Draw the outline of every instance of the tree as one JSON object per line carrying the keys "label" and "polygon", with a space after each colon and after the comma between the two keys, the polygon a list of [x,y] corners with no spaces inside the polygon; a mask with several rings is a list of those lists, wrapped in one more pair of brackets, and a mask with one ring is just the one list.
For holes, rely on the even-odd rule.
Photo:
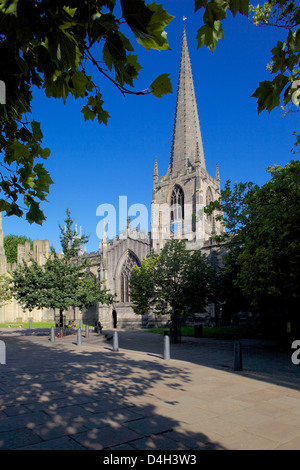
{"label": "tree", "polygon": [[[250,21],[257,26],[272,27],[287,31],[286,41],[278,41],[271,51],[272,59],[268,68],[274,79],[260,82],[252,96],[257,98],[258,112],[265,110],[269,112],[283,103],[285,111],[290,110],[298,110],[300,99],[300,69],[299,65],[300,53],[300,8],[294,0],[270,0],[260,5],[255,6],[249,5],[249,0],[195,0],[195,12],[204,7],[203,20],[204,24],[197,32],[198,48],[206,45],[213,53],[219,40],[223,38],[222,20],[226,18],[229,10],[234,17],[238,12],[249,17]],[[300,136],[297,135],[296,145],[300,145]]]}
{"label": "tree", "polygon": [[77,264],[72,257],[78,255],[78,250],[82,243],[88,241],[85,235],[78,236],[75,230],[71,228],[73,221],[69,210],[67,208],[67,215],[65,220],[66,228],[61,228],[61,238],[63,251],[63,255],[59,255],[53,250],[43,266],[41,266],[33,259],[29,265],[24,262],[12,273],[13,289],[15,297],[22,305],[22,306],[30,311],[36,308],[44,308],[59,309],[60,315],[60,324],[63,325],[63,311],[71,307],[77,307],[83,310],[97,302],[110,304],[113,298],[107,289],[103,287],[103,282],[97,281],[95,276],[89,271],[87,259],[80,264]]}
{"label": "tree", "polygon": [[154,304],[156,300],[155,285],[155,279],[154,274],[157,269],[158,256],[152,253],[149,256],[143,259],[140,267],[136,266],[133,268],[130,279],[130,297],[133,304],[133,308],[136,314],[145,314]]}
{"label": "tree", "polygon": [[[60,240],[65,263],[69,263],[73,261],[71,260],[77,256],[78,256],[79,252],[82,248],[82,246],[88,242],[88,238],[85,234],[79,235],[76,229],[72,228],[74,222],[71,217],[71,213],[68,207],[66,213],[65,225],[62,227],[59,223],[60,233]],[[84,263],[85,267],[87,264],[87,259]]]}
{"label": "tree", "polygon": [[226,189],[221,191],[221,199],[210,204],[211,211],[215,208],[223,212],[223,219],[227,232],[223,238],[229,240],[230,255],[225,258],[225,269],[235,276],[234,282],[242,291],[253,307],[258,310],[264,315],[271,313],[285,319],[295,315],[299,301],[300,283],[299,254],[300,244],[300,161],[292,161],[284,167],[276,166],[266,169],[271,175],[271,179],[261,187],[251,183],[241,184],[235,184],[231,191],[230,182],[226,182]]}
{"label": "tree", "polygon": [[[62,99],[65,103],[69,96],[83,100],[82,114],[85,120],[97,118],[98,122],[106,124],[110,114],[105,110],[101,92],[101,78],[112,82],[123,95],[130,93],[145,95],[151,93],[158,98],[172,90],[168,74],[161,74],[146,90],[139,92],[134,90],[134,81],[138,76],[140,68],[134,49],[127,36],[126,26],[133,32],[137,42],[148,50],[152,49],[163,50],[169,47],[164,29],[173,18],[159,5],[154,2],[148,5],[142,0],[52,0],[0,0],[0,80],[6,85],[6,98],[5,103],[0,104],[0,151],[2,155],[0,178],[0,190],[2,194],[0,201],[0,211],[5,211],[7,215],[22,216],[26,207],[26,218],[28,222],[41,224],[46,217],[40,208],[40,201],[46,201],[52,181],[42,162],[50,156],[50,149],[41,147],[43,136],[40,123],[30,119],[32,100],[32,91],[34,87],[43,89],[47,97]],[[90,76],[91,67],[96,77]],[[117,16],[119,7],[122,12]]]}
{"label": "tree", "polygon": [[187,250],[184,242],[179,240],[174,239],[166,243],[159,255],[152,254],[147,258],[142,261],[141,267],[135,267],[132,273],[130,281],[131,297],[133,304],[133,310],[137,313],[141,314],[145,313],[152,308],[160,314],[170,314],[174,331],[175,342],[177,341],[178,331],[178,321],[181,316],[202,312],[208,301],[215,293],[213,290],[213,281],[214,269],[206,257],[198,250],[192,253]]}
{"label": "tree", "polygon": [[11,279],[10,278],[7,274],[3,273],[5,274],[0,275],[0,306],[6,305],[4,304],[8,302],[12,299],[12,294],[10,286]]}
{"label": "tree", "polygon": [[20,236],[11,234],[6,236],[5,236],[3,241],[4,243],[4,248],[8,263],[16,263],[17,261],[17,248],[18,244],[23,244],[24,246],[25,242],[30,242],[32,249],[32,239],[26,236]]}

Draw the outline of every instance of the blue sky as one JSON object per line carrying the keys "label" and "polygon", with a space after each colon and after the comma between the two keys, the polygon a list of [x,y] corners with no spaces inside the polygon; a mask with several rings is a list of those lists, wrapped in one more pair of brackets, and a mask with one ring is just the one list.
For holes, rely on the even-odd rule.
{"label": "blue sky", "polygon": [[[137,44],[129,31],[125,31],[135,48],[142,68],[134,87],[138,91],[147,88],[160,73],[170,73],[174,92],[160,99],[149,96],[123,96],[114,86],[94,72],[93,77],[95,82],[100,85],[106,109],[111,116],[107,126],[90,121],[85,122],[81,110],[83,103],[79,100],[68,99],[66,105],[58,100],[46,98],[41,91],[34,91],[33,119],[40,121],[44,137],[43,144],[51,149],[51,155],[45,165],[54,180],[47,203],[41,204],[47,218],[42,226],[28,224],[25,220],[14,217],[3,217],[4,235],[12,234],[25,235],[34,239],[47,239],[58,251],[60,247],[58,223],[63,224],[67,206],[70,210],[75,222],[90,238],[87,248],[88,252],[98,250],[99,239],[95,231],[101,218],[95,214],[100,204],[112,204],[118,213],[119,196],[127,196],[128,207],[137,203],[146,205],[149,215],[149,232],[154,158],[158,159],[159,175],[165,175],[170,159],[182,38],[183,15],[187,17],[186,28],[207,169],[214,176],[217,161],[219,165],[222,187],[228,179],[232,181],[252,181],[262,186],[269,178],[266,168],[277,164],[283,166],[293,158],[291,151],[294,141],[293,131],[297,129],[297,117],[293,114],[283,118],[280,109],[258,114],[256,99],[251,96],[260,82],[271,77],[266,68],[271,59],[271,49],[286,36],[279,29],[256,27],[240,15],[226,19],[223,24],[224,39],[218,43],[214,55],[206,48],[197,49],[196,33],[202,22],[202,11],[194,12],[194,0],[165,0],[161,2],[166,10],[175,17],[166,29],[171,50],[161,52],[145,50]],[[125,228],[117,225],[117,230]]]}

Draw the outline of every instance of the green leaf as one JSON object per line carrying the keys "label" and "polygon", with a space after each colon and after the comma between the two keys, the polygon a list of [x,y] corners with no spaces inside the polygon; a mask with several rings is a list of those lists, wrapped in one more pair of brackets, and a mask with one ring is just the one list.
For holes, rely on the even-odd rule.
{"label": "green leaf", "polygon": [[5,160],[6,162],[10,164],[14,161],[16,161],[19,165],[22,161],[26,161],[28,160],[30,156],[30,152],[28,148],[17,140],[16,140],[9,146]]}
{"label": "green leaf", "polygon": [[127,23],[132,30],[138,42],[139,43],[148,50],[152,49],[163,50],[170,48],[167,39],[167,35],[164,29],[170,22],[174,18],[164,10],[161,5],[154,3],[146,5],[143,0],[121,0],[123,15]]}
{"label": "green leaf", "polygon": [[103,47],[102,56],[103,54],[103,59],[105,62],[105,63],[110,71],[112,70],[113,60],[113,59],[111,54],[107,43],[105,43]]}
{"label": "green leaf", "polygon": [[39,205],[36,201],[32,201],[30,208],[26,215],[26,219],[30,224],[35,223],[42,225],[42,224],[45,219],[45,217],[42,211],[40,210]]}
{"label": "green leaf", "polygon": [[223,30],[222,25],[220,21],[215,21],[213,27],[207,26],[209,25],[204,25],[199,29],[197,34],[198,44],[198,49],[204,46],[205,44],[213,53],[217,44],[218,40],[223,39]]}
{"label": "green leaf", "polygon": [[238,11],[239,12],[242,14],[247,15],[248,15],[249,11],[249,0],[230,0],[230,9],[233,15],[234,17]]}
{"label": "green leaf", "polygon": [[43,137],[43,135],[40,128],[40,123],[33,120],[31,123],[32,133],[33,131],[33,137],[34,137],[36,141],[41,141]]}
{"label": "green leaf", "polygon": [[258,114],[265,109],[269,112],[280,104],[280,96],[282,91],[289,81],[288,77],[280,73],[273,81],[268,81],[260,82],[258,87],[252,96],[258,98]]}
{"label": "green leaf", "polygon": [[169,74],[160,74],[162,75],[158,76],[150,86],[152,92],[154,96],[160,98],[164,95],[168,93],[172,93],[172,85],[169,76]]}
{"label": "green leaf", "polygon": [[77,70],[71,74],[69,85],[71,83],[71,90],[75,98],[76,99],[80,97],[85,97],[86,89],[89,82],[89,80],[85,73],[83,71],[79,71]]}
{"label": "green leaf", "polygon": [[208,0],[195,0],[195,12],[199,9],[203,7],[205,7],[206,9],[207,3]]}
{"label": "green leaf", "polygon": [[116,78],[121,85],[125,83],[130,84],[128,85],[133,86],[133,79],[136,79],[141,68],[140,64],[137,61],[137,56],[129,54],[127,58],[127,62],[124,66],[123,68],[116,68]]}
{"label": "green leaf", "polygon": [[223,1],[219,2],[217,1],[213,1],[209,3],[208,4],[203,16],[203,20],[206,25],[211,26],[214,30],[214,24],[218,21],[223,19],[227,17],[226,11],[228,7],[228,3]]}
{"label": "green leaf", "polygon": [[40,149],[39,153],[41,157],[41,158],[46,159],[50,156],[51,152],[52,151],[48,148],[43,148],[45,149]]}
{"label": "green leaf", "polygon": [[90,120],[94,120],[94,119],[96,115],[94,111],[90,109],[88,105],[83,106],[83,107],[81,111],[84,115],[84,117],[85,121]]}
{"label": "green leaf", "polygon": [[134,50],[134,49],[128,38],[122,33],[119,30],[119,34],[118,32],[120,38],[123,43],[125,49],[131,52],[135,51]]}
{"label": "green leaf", "polygon": [[286,44],[280,41],[277,44],[271,51],[273,55],[272,59],[273,59],[272,69],[272,73],[276,73],[279,69],[282,73],[286,70],[286,54],[284,49],[285,49]]}
{"label": "green leaf", "polygon": [[296,29],[294,33],[295,39],[295,50],[296,52],[300,52],[300,27]]}
{"label": "green leaf", "polygon": [[106,13],[108,14],[101,14],[101,16],[97,18],[95,18],[92,24],[91,29],[91,36],[94,40],[98,41],[102,39],[104,37],[110,32],[114,31],[116,28],[116,20],[115,16],[111,13]]}
{"label": "green leaf", "polygon": [[73,18],[77,10],[77,8],[71,8],[67,6],[64,5],[63,8],[63,10],[67,12],[67,14]]}
{"label": "green leaf", "polygon": [[103,110],[103,103],[102,96],[99,92],[95,97],[91,96],[90,96],[88,100],[87,105],[84,106],[81,111],[84,115],[85,121],[89,119],[94,120],[97,115],[98,123],[102,123],[107,124],[108,120],[109,116],[110,117],[107,111]]}

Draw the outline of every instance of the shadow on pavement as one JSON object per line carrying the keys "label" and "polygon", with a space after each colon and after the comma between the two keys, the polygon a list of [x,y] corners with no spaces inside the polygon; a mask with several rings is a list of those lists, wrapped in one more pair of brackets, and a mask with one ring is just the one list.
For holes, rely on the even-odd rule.
{"label": "shadow on pavement", "polygon": [[[240,372],[234,372],[234,340],[220,340],[214,339],[185,337],[180,344],[171,344],[170,349],[171,359],[181,360],[216,369],[227,371],[230,373],[238,373],[250,378],[288,387],[293,389],[300,390],[300,365],[293,364],[291,357],[294,350],[280,347],[276,342],[265,340],[240,340],[242,355],[242,362],[243,370]],[[119,341],[120,349],[126,349],[147,352],[154,355],[159,351],[163,352],[163,336],[148,332],[137,332],[119,331]]]}
{"label": "shadow on pavement", "polygon": [[[128,359],[121,351],[117,354],[110,350],[89,352],[82,349],[69,349],[31,343],[24,338],[5,336],[7,364],[0,366],[0,450],[11,449],[45,449],[49,450],[94,449],[154,450],[217,449],[222,448],[217,442],[213,442],[201,432],[197,432],[197,424],[194,431],[182,428],[176,417],[176,407],[174,402],[174,416],[164,416],[151,403],[151,387],[164,380],[172,390],[179,390],[190,381],[190,374],[171,364],[160,361],[140,359]],[[168,402],[168,406],[172,408],[172,403]]]}

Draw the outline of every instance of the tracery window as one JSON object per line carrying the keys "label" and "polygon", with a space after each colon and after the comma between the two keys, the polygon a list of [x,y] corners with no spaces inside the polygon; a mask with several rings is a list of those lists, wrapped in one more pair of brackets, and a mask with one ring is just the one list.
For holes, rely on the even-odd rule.
{"label": "tracery window", "polygon": [[[208,206],[213,199],[212,195],[212,191],[210,187],[208,187],[206,193],[206,206]],[[211,214],[207,214],[207,219],[210,223],[212,220],[212,216]]]}
{"label": "tracery window", "polygon": [[184,194],[182,188],[178,185],[176,185],[172,193],[171,198],[170,222],[171,234],[178,236],[182,231],[182,224],[184,217]]}
{"label": "tracery window", "polygon": [[171,198],[171,222],[175,221],[179,221],[184,219],[184,194],[182,189],[180,186],[176,185],[172,193]]}
{"label": "tracery window", "polygon": [[138,260],[133,254],[133,253],[128,252],[123,264],[120,275],[120,301],[123,302],[130,302],[130,295],[129,282],[131,274],[132,271],[135,266],[139,265]]}

